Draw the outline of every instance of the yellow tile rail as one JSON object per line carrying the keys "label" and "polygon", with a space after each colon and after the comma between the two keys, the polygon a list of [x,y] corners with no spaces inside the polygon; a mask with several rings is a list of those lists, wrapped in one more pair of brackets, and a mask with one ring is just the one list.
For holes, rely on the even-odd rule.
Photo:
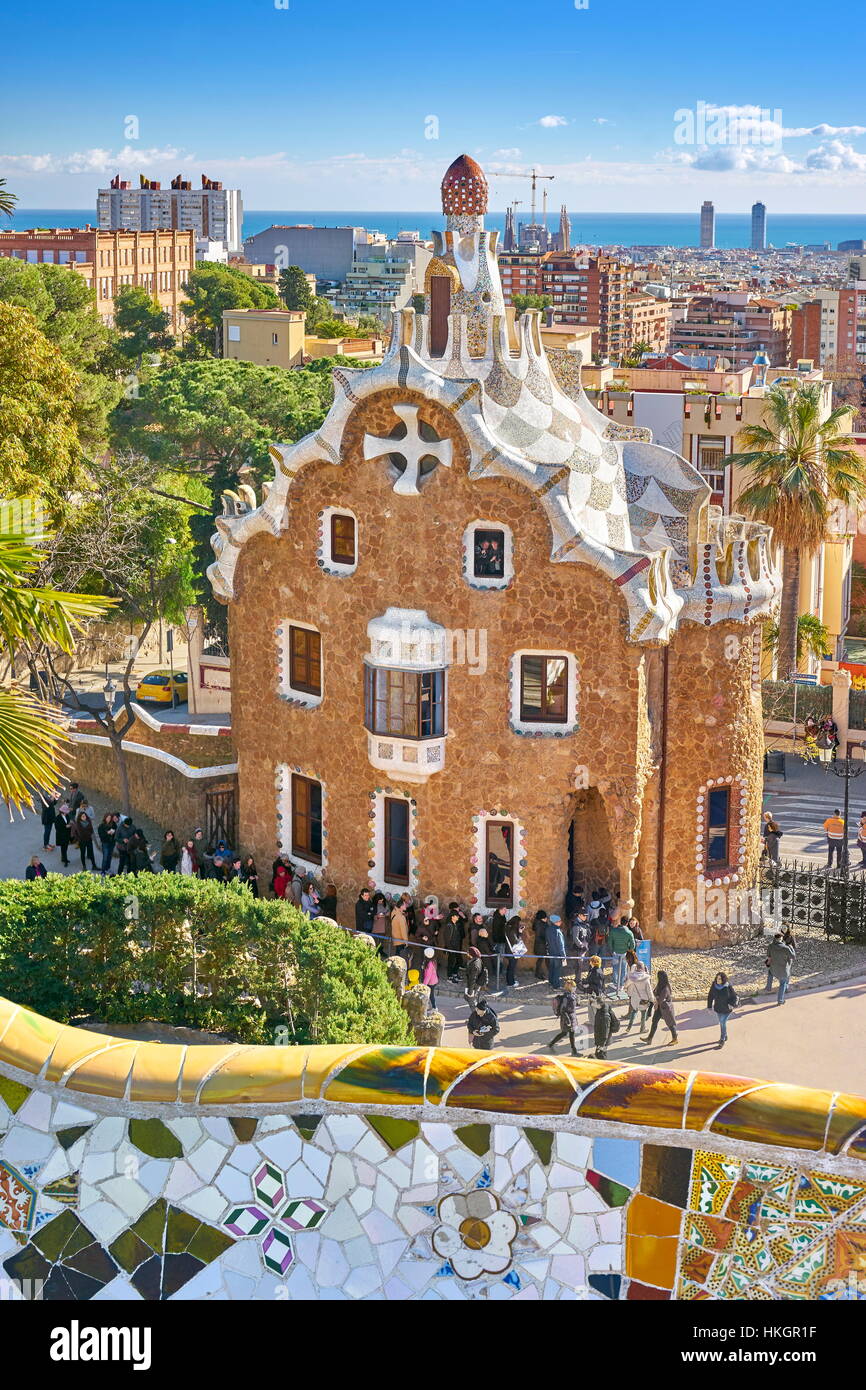
{"label": "yellow tile rail", "polygon": [[566,1117],[705,1134],[743,1142],[775,1145],[866,1161],[866,1098],[774,1082],[706,1073],[502,1052],[480,1054],[467,1049],[348,1045],[336,1046],[182,1046],[124,1040],[59,1024],[0,998],[0,1064],[74,1092],[136,1104],[191,1104],[206,1107],[274,1105],[313,1100],[361,1105],[433,1106],[503,1115]]}

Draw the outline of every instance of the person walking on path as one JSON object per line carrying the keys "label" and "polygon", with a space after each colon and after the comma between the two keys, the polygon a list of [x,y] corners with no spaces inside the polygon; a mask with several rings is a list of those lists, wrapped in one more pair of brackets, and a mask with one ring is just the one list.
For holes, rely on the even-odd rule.
{"label": "person walking on path", "polygon": [[562,918],[557,914],[553,914],[549,917],[546,937],[549,971],[549,983],[551,988],[557,990],[561,989],[562,975],[562,969],[566,964],[566,949],[562,926]]}
{"label": "person walking on path", "polygon": [[866,809],[861,814],[859,819],[857,845],[861,853],[861,863],[859,867],[866,867]]}
{"label": "person walking on path", "polygon": [[507,921],[505,931],[505,939],[507,952],[506,961],[506,969],[505,994],[516,988],[516,967],[517,961],[528,953],[524,939],[524,926],[519,916],[514,915]]}
{"label": "person walking on path", "polygon": [[709,989],[707,1001],[707,1009],[715,1013],[718,1019],[720,1030],[720,1039],[716,1048],[721,1049],[727,1041],[727,1029],[729,1016],[738,1005],[739,1001],[736,992],[729,982],[726,973],[718,971]]}
{"label": "person walking on path", "polygon": [[627,952],[626,958],[628,966],[625,985],[625,990],[629,1005],[629,1010],[626,1022],[625,1033],[629,1032],[638,1013],[640,1014],[640,1034],[644,1033],[653,1007],[654,999],[651,980],[648,969],[638,958],[634,950]]}
{"label": "person walking on path", "polygon": [[574,1057],[579,1055],[575,1039],[575,1033],[577,1026],[577,996],[574,979],[566,976],[563,981],[563,992],[557,996],[554,1005],[554,1011],[559,1019],[560,1031],[553,1037],[548,1045],[550,1051],[554,1051],[556,1044],[567,1036],[570,1042],[571,1052]]}
{"label": "person walking on path", "polygon": [[495,1038],[499,1031],[497,1015],[490,1006],[486,998],[482,994],[476,1001],[467,1023],[470,1045],[476,1050],[491,1050]]}
{"label": "person walking on path", "polygon": [[41,815],[41,821],[43,829],[43,849],[52,853],[54,848],[49,842],[54,827],[58,802],[57,796],[53,793],[47,793],[42,806]]}
{"label": "person walking on path", "polygon": [[177,872],[180,858],[180,847],[172,830],[166,830],[160,852],[160,864],[163,872]]}
{"label": "person walking on path", "polygon": [[774,978],[778,982],[777,1005],[785,1002],[790,980],[792,963],[796,955],[796,948],[785,942],[781,933],[777,932],[769,946],[766,961],[768,974],[764,993],[772,990]]}
{"label": "person walking on path", "polygon": [[441,943],[447,952],[447,981],[453,981],[459,973],[462,961],[464,940],[466,932],[465,919],[455,906],[449,913],[442,929],[441,935],[442,939]]}
{"label": "person walking on path", "polygon": [[619,1031],[620,1023],[614,1012],[611,1004],[604,995],[597,995],[594,1001],[593,1033],[595,1045],[595,1058],[600,1059],[606,1058],[607,1049],[613,1033]]}
{"label": "person walking on path", "polygon": [[670,1044],[675,1044],[678,1040],[677,1024],[673,1009],[673,998],[668,976],[666,971],[658,970],[656,987],[653,992],[655,1004],[650,1032],[644,1041],[645,1045],[651,1045],[660,1020],[664,1021],[671,1033]]}
{"label": "person walking on path", "polygon": [[846,856],[844,852],[846,847],[844,842],[845,830],[845,825],[838,808],[823,823],[823,827],[826,833],[828,849],[827,868],[832,868],[835,853],[837,866],[841,867]]}
{"label": "person walking on path", "polygon": [[47,871],[37,855],[33,855],[25,871],[25,881],[34,881],[37,879],[46,877]]}
{"label": "person walking on path", "polygon": [[626,953],[635,949],[635,938],[628,926],[621,922],[618,922],[610,928],[608,939],[613,958],[613,983],[617,997],[623,997],[627,968]]}

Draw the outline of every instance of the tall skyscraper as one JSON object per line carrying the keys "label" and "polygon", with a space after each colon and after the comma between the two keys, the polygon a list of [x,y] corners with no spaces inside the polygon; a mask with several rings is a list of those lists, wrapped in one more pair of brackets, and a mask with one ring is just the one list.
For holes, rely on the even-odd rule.
{"label": "tall skyscraper", "polygon": [[164,190],[160,183],[140,175],[138,189],[117,175],[108,188],[98,190],[97,211],[100,230],[150,231],[155,230],[192,230],[197,237],[225,242],[230,253],[241,251],[243,210],[240,190],[223,189],[222,183],[201,175],[201,189],[195,189],[179,175]]}
{"label": "tall skyscraper", "polygon": [[702,204],[700,216],[700,249],[714,249],[715,216],[713,203],[706,199]]}
{"label": "tall skyscraper", "polygon": [[766,205],[759,201],[753,204],[751,211],[751,250],[766,250]]}
{"label": "tall skyscraper", "polygon": [[564,203],[561,207],[559,230],[558,238],[559,242],[557,249],[562,252],[566,252],[571,249],[571,225],[566,206]]}

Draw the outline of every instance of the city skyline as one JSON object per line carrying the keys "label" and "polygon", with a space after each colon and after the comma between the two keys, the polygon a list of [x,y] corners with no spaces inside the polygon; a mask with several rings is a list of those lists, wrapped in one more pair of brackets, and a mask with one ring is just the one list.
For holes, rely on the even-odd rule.
{"label": "city skyline", "polygon": [[[801,0],[790,7],[790,24],[773,34],[774,64],[761,78],[720,71],[713,16],[689,15],[689,65],[681,63],[681,19],[647,12],[629,0],[613,12],[599,3],[579,11],[569,0],[548,3],[537,17],[539,40],[558,61],[527,68],[523,46],[513,44],[514,24],[525,24],[525,11],[513,0],[472,11],[447,0],[438,17],[460,22],[431,24],[427,10],[400,10],[400,24],[381,24],[371,46],[368,16],[341,0],[322,6],[307,0],[287,0],[289,8],[264,3],[239,24],[224,0],[216,0],[204,44],[198,18],[158,0],[151,8],[161,61],[144,65],[117,56],[135,52],[137,18],[121,10],[110,31],[68,32],[54,42],[64,10],[48,0],[45,29],[38,34],[22,12],[6,21],[10,48],[20,55],[0,100],[0,171],[24,207],[83,207],[95,202],[95,190],[112,176],[197,177],[203,169],[243,192],[247,207],[390,208],[425,211],[435,206],[442,169],[462,150],[481,160],[489,175],[492,207],[530,196],[519,176],[534,164],[556,178],[550,197],[578,211],[690,212],[711,198],[719,215],[748,208],[758,198],[778,213],[802,213],[819,197],[827,214],[859,212],[866,161],[866,127],[858,123],[856,92],[836,89],[828,99],[823,67],[805,59],[800,35],[812,19]],[[760,19],[743,0],[732,0],[726,32],[755,38]],[[100,84],[81,101],[80,54],[100,68]],[[283,101],[266,88],[262,51],[285,77]],[[612,25],[631,40],[617,48],[612,82]],[[653,51],[653,83],[646,83],[645,45]],[[469,55],[473,87],[468,92],[460,52]],[[837,10],[840,21],[857,16],[847,0]]]}

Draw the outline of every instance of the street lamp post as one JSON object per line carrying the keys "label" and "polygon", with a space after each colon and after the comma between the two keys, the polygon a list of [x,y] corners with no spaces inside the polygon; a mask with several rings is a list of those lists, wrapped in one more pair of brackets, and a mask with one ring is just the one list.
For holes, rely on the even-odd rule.
{"label": "street lamp post", "polygon": [[844,779],[844,805],[843,820],[844,824],[842,856],[842,862],[847,870],[848,862],[848,830],[850,782],[860,777],[866,770],[866,742],[857,745],[864,753],[864,757],[857,759],[846,755],[843,759],[838,757],[828,765],[836,776]]}

